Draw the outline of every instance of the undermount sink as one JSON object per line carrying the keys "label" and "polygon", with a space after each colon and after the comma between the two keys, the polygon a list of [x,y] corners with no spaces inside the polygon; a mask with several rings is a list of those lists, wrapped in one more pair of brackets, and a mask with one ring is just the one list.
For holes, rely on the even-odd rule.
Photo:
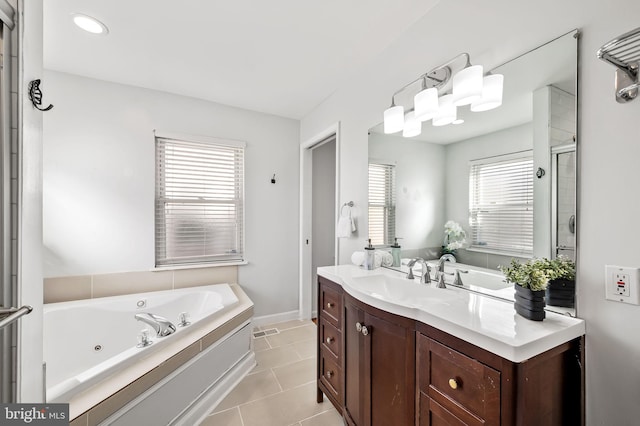
{"label": "undermount sink", "polygon": [[395,277],[388,275],[378,274],[351,278],[350,286],[357,290],[370,296],[378,299],[402,304],[406,306],[423,306],[429,303],[443,303],[460,297],[460,289],[452,288],[440,289],[435,287],[435,284],[421,284],[417,281],[399,277]]}

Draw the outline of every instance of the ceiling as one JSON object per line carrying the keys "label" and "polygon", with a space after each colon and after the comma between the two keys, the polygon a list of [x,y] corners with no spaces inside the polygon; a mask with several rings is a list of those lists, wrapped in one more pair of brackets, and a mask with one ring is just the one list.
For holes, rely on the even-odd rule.
{"label": "ceiling", "polygon": [[[439,0],[326,0],[319,2],[296,0],[232,0],[193,0],[182,2],[163,0],[58,0],[44,2],[44,69],[76,74],[87,77],[194,97],[223,104],[300,120],[351,77],[364,70],[367,64],[437,4]],[[97,18],[109,28],[109,35],[99,36],[84,32],[72,24],[71,13],[83,13]]]}

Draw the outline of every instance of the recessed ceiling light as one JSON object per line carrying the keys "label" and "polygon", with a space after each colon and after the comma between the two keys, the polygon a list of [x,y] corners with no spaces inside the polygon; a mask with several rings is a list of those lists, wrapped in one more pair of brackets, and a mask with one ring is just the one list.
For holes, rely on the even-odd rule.
{"label": "recessed ceiling light", "polygon": [[84,30],[93,34],[105,35],[108,34],[108,28],[101,22],[95,18],[84,14],[74,13],[76,14],[72,14],[73,22],[80,28]]}
{"label": "recessed ceiling light", "polygon": [[452,124],[456,125],[464,123],[464,120],[462,119],[457,119],[453,121]]}

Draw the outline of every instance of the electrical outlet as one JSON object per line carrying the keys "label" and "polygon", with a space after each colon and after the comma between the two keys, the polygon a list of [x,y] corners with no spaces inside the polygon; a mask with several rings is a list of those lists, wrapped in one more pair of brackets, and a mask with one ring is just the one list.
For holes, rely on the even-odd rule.
{"label": "electrical outlet", "polygon": [[638,268],[633,268],[610,265],[605,265],[605,287],[607,299],[630,304],[640,305],[640,274]]}

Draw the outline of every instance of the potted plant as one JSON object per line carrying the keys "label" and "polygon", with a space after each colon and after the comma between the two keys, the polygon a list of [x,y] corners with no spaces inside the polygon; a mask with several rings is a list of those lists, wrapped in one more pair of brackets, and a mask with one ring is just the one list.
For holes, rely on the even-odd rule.
{"label": "potted plant", "polygon": [[533,259],[523,263],[516,259],[512,259],[510,266],[506,267],[500,266],[499,268],[505,276],[508,282],[514,283],[515,292],[515,301],[514,305],[516,312],[525,318],[538,321],[542,321],[545,317],[545,291],[549,280],[554,276],[552,271],[548,267],[548,259]]}
{"label": "potted plant", "polygon": [[546,290],[546,305],[573,308],[575,304],[575,262],[565,256],[559,256],[555,259],[547,261],[546,267],[553,272]]}

